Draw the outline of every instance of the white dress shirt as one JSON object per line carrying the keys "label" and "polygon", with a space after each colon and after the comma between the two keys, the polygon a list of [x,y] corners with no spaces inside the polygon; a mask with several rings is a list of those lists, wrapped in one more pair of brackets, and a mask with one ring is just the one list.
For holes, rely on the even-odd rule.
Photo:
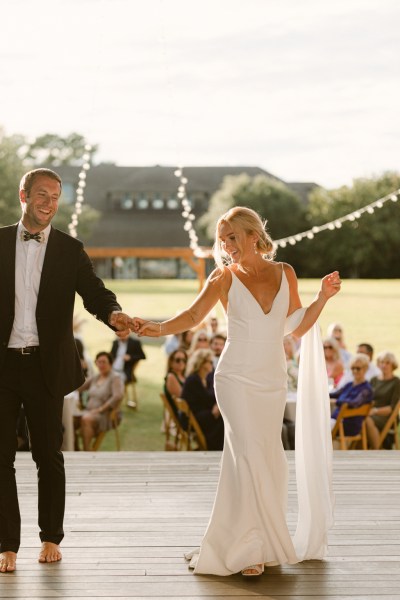
{"label": "white dress shirt", "polygon": [[44,242],[38,242],[32,239],[28,241],[21,240],[21,233],[25,228],[20,220],[18,227],[16,241],[15,280],[15,316],[12,330],[8,345],[11,348],[15,348],[39,345],[39,340],[36,319],[36,308],[41,276],[48,238],[51,228],[50,224],[43,230],[44,236]]}
{"label": "white dress shirt", "polygon": [[113,363],[113,370],[123,375],[125,362],[124,358],[127,352],[128,340],[118,340],[118,346],[116,356]]}

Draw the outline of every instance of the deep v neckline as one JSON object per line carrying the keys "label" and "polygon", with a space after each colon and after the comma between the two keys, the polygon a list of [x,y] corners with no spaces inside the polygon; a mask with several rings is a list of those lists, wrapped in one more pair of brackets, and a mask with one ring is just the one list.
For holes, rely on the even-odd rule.
{"label": "deep v neckline", "polygon": [[248,293],[251,296],[262,312],[264,316],[266,316],[271,313],[272,310],[274,306],[276,300],[281,291],[283,282],[284,272],[283,265],[282,267],[281,278],[279,287],[274,297],[269,310],[266,313],[263,308],[252,292],[250,290],[231,269],[231,272],[233,275],[245,289]]}

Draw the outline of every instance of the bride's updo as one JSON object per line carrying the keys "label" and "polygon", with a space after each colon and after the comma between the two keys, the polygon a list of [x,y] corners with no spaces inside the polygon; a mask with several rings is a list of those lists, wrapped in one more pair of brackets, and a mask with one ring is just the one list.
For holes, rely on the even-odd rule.
{"label": "bride's updo", "polygon": [[[236,206],[232,208],[219,218],[216,227],[215,242],[213,248],[214,257],[217,265],[221,270],[225,264],[229,264],[233,261],[222,249],[219,234],[220,228],[223,223],[229,223],[234,231],[239,233],[243,232],[247,235],[254,233],[258,236],[255,248],[266,260],[273,260],[275,255],[275,251],[272,240],[266,230],[267,220],[263,221],[257,212],[247,207]],[[237,246],[241,249],[240,239],[236,239]]]}

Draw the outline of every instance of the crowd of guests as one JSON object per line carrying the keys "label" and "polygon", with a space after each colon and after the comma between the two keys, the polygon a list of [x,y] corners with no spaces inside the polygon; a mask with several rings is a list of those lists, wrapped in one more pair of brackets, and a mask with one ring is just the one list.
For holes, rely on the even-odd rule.
{"label": "crowd of guests", "polygon": [[169,336],[166,340],[164,348],[168,355],[167,364],[167,371],[164,384],[164,393],[172,409],[177,416],[183,428],[187,429],[187,416],[179,412],[175,403],[175,398],[183,398],[187,403],[191,412],[195,416],[206,439],[208,450],[222,450],[224,437],[224,424],[216,402],[214,387],[214,373],[226,341],[226,335],[218,326],[218,319],[213,315],[209,320],[194,331],[186,331],[179,335]]}
{"label": "crowd of guests", "polygon": [[[323,341],[323,348],[329,385],[332,408],[331,423],[333,429],[341,407],[345,403],[351,408],[356,408],[366,404],[371,404],[371,409],[366,421],[369,447],[373,449],[378,447],[380,433],[400,397],[400,379],[394,374],[399,364],[393,353],[388,351],[381,352],[374,362],[374,349],[370,343],[359,343],[353,354],[346,346],[343,328],[339,323],[331,323],[327,329],[327,334]],[[224,347],[226,339],[225,333],[218,328],[218,321],[214,316],[208,323],[201,326],[195,331],[184,332],[178,336],[171,336],[166,340],[164,348],[168,356],[164,392],[174,411],[178,413],[173,398],[184,398],[201,426],[206,437],[208,448],[218,450],[223,448],[223,422],[216,403],[213,382],[214,371]],[[299,369],[300,341],[288,334],[284,339],[284,348],[287,364],[287,390],[288,401],[296,401]],[[295,420],[283,417],[282,440],[285,449],[295,449]],[[345,435],[357,435],[360,431],[363,417],[351,417],[344,420]],[[186,416],[178,414],[184,427]],[[391,440],[387,440],[387,447],[391,446]]]}
{"label": "crowd of guests", "polygon": [[[345,402],[350,409],[371,403],[371,409],[366,421],[369,448],[378,448],[380,434],[400,397],[400,379],[394,374],[399,364],[393,352],[386,351],[379,353],[375,362],[373,346],[369,343],[361,342],[352,354],[346,346],[343,328],[339,323],[331,323],[323,340],[323,347],[332,405],[331,425],[333,429],[341,407]],[[219,325],[217,317],[213,316],[194,331],[190,330],[167,338],[163,347],[168,358],[163,392],[183,428],[187,427],[187,416],[179,412],[174,400],[179,397],[185,399],[201,427],[210,450],[222,450],[224,437],[224,424],[216,402],[214,387],[214,373],[226,342],[226,333]],[[92,441],[100,432],[109,430],[113,425],[110,416],[113,410],[119,407],[129,384],[136,381],[135,371],[140,361],[146,358],[140,340],[131,335],[123,338],[116,337],[109,350],[99,352],[93,362],[85,349],[80,331],[83,321],[77,321],[75,329],[75,339],[86,381],[73,397],[77,399],[74,414],[74,429],[79,432],[84,450],[90,450]],[[296,401],[299,369],[300,341],[288,334],[284,339],[284,348],[287,364],[287,401]],[[295,420],[284,416],[282,430],[282,442],[286,449],[295,449]],[[344,420],[344,435],[352,436],[360,432],[363,417],[351,417]],[[18,432],[19,450],[25,450],[30,448],[22,409],[19,421]],[[128,398],[127,405],[134,409],[135,403]],[[391,447],[391,440],[387,440],[386,447]]]}
{"label": "crowd of guests", "polygon": [[[393,353],[389,351],[380,352],[374,362],[374,347],[369,343],[363,342],[358,344],[354,353],[350,352],[345,343],[344,332],[342,325],[338,323],[332,323],[327,330],[327,334],[323,341],[323,348],[329,384],[330,396],[333,404],[331,424],[333,430],[341,407],[345,402],[350,408],[357,408],[365,404],[371,404],[371,409],[366,419],[366,427],[369,447],[374,450],[379,447],[380,434],[398,401],[400,397],[400,379],[394,374],[399,365],[397,359]],[[284,346],[287,359],[288,373],[288,396],[295,393],[297,382],[298,364],[297,359],[299,355],[297,342],[291,336],[287,336]],[[348,417],[343,422],[345,435],[350,436],[360,433],[363,417]],[[387,439],[384,447],[391,447],[393,439]]]}

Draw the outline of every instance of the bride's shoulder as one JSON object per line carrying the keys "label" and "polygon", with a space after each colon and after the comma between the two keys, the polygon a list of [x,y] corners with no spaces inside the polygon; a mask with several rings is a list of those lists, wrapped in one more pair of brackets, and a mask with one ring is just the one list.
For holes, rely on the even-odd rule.
{"label": "bride's shoulder", "polygon": [[290,264],[283,262],[282,263],[278,263],[282,266],[282,268],[288,278],[292,279],[297,280],[297,277],[294,269]]}
{"label": "bride's shoulder", "polygon": [[231,283],[232,279],[232,273],[230,269],[225,265],[222,269],[217,267],[213,270],[208,279],[209,283],[213,285],[218,285],[224,288],[228,286],[229,287]]}

